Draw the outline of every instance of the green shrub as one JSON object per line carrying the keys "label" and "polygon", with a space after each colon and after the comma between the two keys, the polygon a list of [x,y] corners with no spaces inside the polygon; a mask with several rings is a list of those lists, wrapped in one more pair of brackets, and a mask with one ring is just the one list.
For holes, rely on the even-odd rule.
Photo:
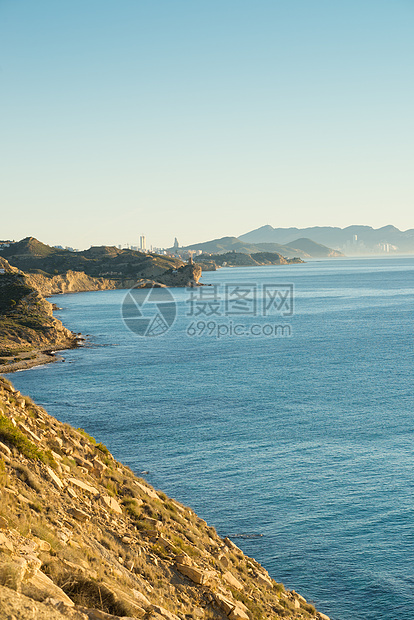
{"label": "green shrub", "polygon": [[126,497],[122,500],[122,504],[125,508],[127,513],[131,518],[135,520],[139,520],[141,516],[141,513],[139,509],[138,503],[135,498],[131,497]]}
{"label": "green shrub", "polygon": [[95,438],[90,435],[82,428],[78,428],[77,431],[85,438],[91,443],[95,446],[97,442],[96,442]]}
{"label": "green shrub", "polygon": [[110,452],[108,448],[102,443],[101,442],[97,444],[96,443],[96,448],[103,453],[108,456],[110,456]]}
{"label": "green shrub", "polygon": [[0,414],[0,439],[4,440],[9,444],[13,446],[24,456],[31,459],[43,461],[44,457],[42,451],[37,448],[35,444],[28,439],[20,430],[16,428],[8,418],[2,414]]}

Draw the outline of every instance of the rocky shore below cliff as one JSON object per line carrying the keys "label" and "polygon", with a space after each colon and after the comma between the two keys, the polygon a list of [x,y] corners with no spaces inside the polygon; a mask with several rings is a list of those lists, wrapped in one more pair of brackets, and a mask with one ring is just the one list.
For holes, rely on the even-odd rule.
{"label": "rocky shore below cliff", "polygon": [[147,278],[133,279],[111,279],[92,277],[82,272],[68,272],[54,276],[37,273],[26,274],[19,269],[10,265],[4,258],[0,257],[0,372],[7,373],[53,362],[60,358],[55,353],[60,350],[75,348],[80,344],[81,338],[64,327],[62,323],[53,316],[53,305],[43,297],[63,293],[121,289],[128,289],[134,287],[198,287],[202,271],[200,265],[190,264],[182,264],[168,269],[159,275],[156,280]]}
{"label": "rocky shore below cliff", "polygon": [[53,306],[40,293],[33,285],[29,277],[1,259],[0,265],[3,271],[0,275],[0,372],[8,372],[25,369],[37,365],[54,361],[53,351],[75,348],[79,341],[78,336],[63,326],[61,322],[53,316]]}

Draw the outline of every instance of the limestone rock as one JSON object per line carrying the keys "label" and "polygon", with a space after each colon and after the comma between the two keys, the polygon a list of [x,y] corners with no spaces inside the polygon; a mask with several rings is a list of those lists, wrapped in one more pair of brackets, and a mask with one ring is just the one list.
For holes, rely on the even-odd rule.
{"label": "limestone rock", "polygon": [[65,607],[63,611],[53,599],[47,599],[44,603],[33,600],[6,587],[0,585],[0,617],[9,620],[88,620],[88,617],[80,611]]}
{"label": "limestone rock", "polygon": [[[102,611],[97,609],[86,609],[84,610],[87,615],[88,620],[121,620],[120,616],[115,616]],[[133,620],[133,618],[129,618],[124,616],[123,615],[122,620]]]}
{"label": "limestone rock", "polygon": [[94,458],[92,462],[93,467],[99,472],[101,472],[105,470],[106,469],[106,465],[103,464],[98,458]]}
{"label": "limestone rock", "polygon": [[0,564],[0,582],[4,585],[13,590],[20,593],[21,585],[22,581],[26,573],[27,565],[27,561],[22,558],[17,558],[14,560],[8,560]]}
{"label": "limestone rock", "polygon": [[137,604],[135,597],[129,596],[123,591],[117,588],[111,587],[107,589],[110,590],[116,600],[127,605],[131,613],[135,616],[141,617],[145,615],[145,611],[142,607]]}
{"label": "limestone rock", "polygon": [[76,508],[77,507],[73,507],[68,509],[68,513],[72,515],[75,519],[83,523],[88,521],[90,518],[89,514],[80,509]]}
{"label": "limestone rock", "polygon": [[231,550],[236,551],[242,553],[239,547],[232,541],[227,537],[225,537],[224,540],[225,543]]}
{"label": "limestone rock", "polygon": [[55,473],[51,467],[47,466],[46,465],[46,469],[49,477],[55,487],[60,491],[64,488],[64,484],[60,479]]}
{"label": "limestone rock", "polygon": [[203,585],[209,582],[215,575],[215,571],[204,570],[197,568],[193,566],[189,566],[185,564],[178,564],[177,562],[176,567],[179,572],[189,578],[193,582],[198,584]]}
{"label": "limestone rock", "polygon": [[40,551],[49,552],[51,549],[51,544],[46,541],[35,537],[34,539],[38,546],[38,548]]}
{"label": "limestone rock", "polygon": [[200,265],[196,264],[187,264],[177,269],[175,268],[170,269],[160,276],[157,277],[157,281],[167,286],[172,287],[176,286],[183,287],[190,287],[197,286],[199,280],[202,274],[202,269]]}
{"label": "limestone rock", "polygon": [[50,597],[65,602],[66,605],[71,606],[75,606],[72,600],[64,593],[62,589],[55,585],[52,580],[39,570],[36,574],[27,579],[23,579],[21,586],[21,593],[37,601],[43,601]]}
{"label": "limestone rock", "polygon": [[10,457],[12,456],[12,452],[9,447],[4,444],[1,441],[0,444],[0,451],[1,453],[6,455],[6,456]]}
{"label": "limestone rock", "polygon": [[95,496],[99,494],[96,488],[82,481],[75,478],[69,478],[68,481],[69,483],[82,491],[86,491],[85,492]]}
{"label": "limestone rock", "polygon": [[159,544],[167,550],[167,551],[174,548],[174,547],[173,543],[162,535],[160,534],[157,539],[157,543]]}
{"label": "limestone rock", "polygon": [[152,611],[153,611],[157,614],[163,618],[167,620],[181,620],[178,616],[162,607],[157,605],[152,605]]}
{"label": "limestone rock", "polygon": [[8,527],[8,522],[4,517],[0,516],[0,529],[7,529]]}
{"label": "limestone rock", "polygon": [[7,535],[0,532],[0,549],[7,550],[11,552],[13,552],[14,548],[14,546],[12,542]]}
{"label": "limestone rock", "polygon": [[180,564],[190,566],[192,565],[192,562],[190,558],[187,554],[183,553],[182,553],[175,556],[174,559],[177,564]]}
{"label": "limestone rock", "polygon": [[151,498],[154,499],[159,499],[157,493],[148,487],[138,482],[135,482],[136,486],[138,486],[141,491],[142,491]]}
{"label": "limestone rock", "polygon": [[243,586],[238,579],[233,576],[229,571],[226,571],[222,576],[223,580],[229,585],[239,590],[243,590]]}
{"label": "limestone rock", "polygon": [[162,524],[159,520],[152,518],[148,517],[144,517],[143,521],[148,524],[151,528],[156,530],[160,528]]}
{"label": "limestone rock", "polygon": [[139,603],[141,605],[144,607],[150,607],[151,605],[150,601],[139,591],[135,589],[132,590],[132,591],[135,598]]}
{"label": "limestone rock", "polygon": [[236,605],[233,609],[228,616],[230,620],[249,620],[249,617],[245,611],[238,605]]}
{"label": "limestone rock", "polygon": [[233,610],[235,606],[235,602],[219,593],[215,593],[214,596],[215,600],[219,606],[224,612],[228,616],[232,610]]}
{"label": "limestone rock", "polygon": [[307,602],[305,598],[294,590],[291,591],[291,592],[293,596],[301,601],[301,602],[306,604],[306,602]]}
{"label": "limestone rock", "polygon": [[159,533],[158,530],[154,529],[142,529],[144,530],[140,530],[141,535],[147,538],[157,538]]}
{"label": "limestone rock", "polygon": [[271,588],[273,587],[273,583],[270,577],[262,573],[258,573],[255,577],[255,578],[261,585],[270,587]]}
{"label": "limestone rock", "polygon": [[105,505],[108,508],[119,514],[122,514],[122,509],[120,505],[115,498],[112,497],[108,495],[104,495],[100,497],[102,501]]}

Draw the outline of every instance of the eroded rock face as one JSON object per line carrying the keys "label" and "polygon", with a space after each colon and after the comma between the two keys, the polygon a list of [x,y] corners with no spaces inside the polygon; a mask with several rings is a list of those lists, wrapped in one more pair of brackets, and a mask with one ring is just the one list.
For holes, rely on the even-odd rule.
{"label": "eroded rock face", "polygon": [[4,618],[16,620],[88,620],[88,616],[80,611],[68,608],[55,599],[50,599],[44,602],[40,602],[26,596],[17,593],[11,589],[0,585],[0,603],[1,617]]}
{"label": "eroded rock face", "polygon": [[187,617],[221,620],[261,620],[265,617],[307,620],[321,618],[301,596],[278,586],[258,563],[250,559],[229,539],[224,540],[190,509],[158,492],[113,458],[104,446],[96,444],[83,433],[60,423],[15,390],[8,381],[0,377],[0,603],[0,617],[40,620],[115,620],[119,618],[140,617],[146,620],[182,620]]}
{"label": "eroded rock face", "polygon": [[176,268],[168,270],[163,274],[157,277],[157,281],[169,287],[190,287],[197,286],[203,270],[199,264],[188,264],[176,269]]}

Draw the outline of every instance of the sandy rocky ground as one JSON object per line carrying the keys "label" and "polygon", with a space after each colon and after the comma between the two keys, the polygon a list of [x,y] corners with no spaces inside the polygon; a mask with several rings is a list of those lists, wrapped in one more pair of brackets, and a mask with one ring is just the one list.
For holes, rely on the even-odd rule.
{"label": "sandy rocky ground", "polygon": [[303,597],[275,582],[260,564],[248,557],[228,538],[222,538],[190,509],[151,487],[128,468],[116,461],[106,448],[82,431],[59,422],[18,392],[5,378],[0,377],[0,619],[97,620],[138,617],[148,620],[225,620],[254,620],[276,618],[329,620],[327,616],[316,611]]}

